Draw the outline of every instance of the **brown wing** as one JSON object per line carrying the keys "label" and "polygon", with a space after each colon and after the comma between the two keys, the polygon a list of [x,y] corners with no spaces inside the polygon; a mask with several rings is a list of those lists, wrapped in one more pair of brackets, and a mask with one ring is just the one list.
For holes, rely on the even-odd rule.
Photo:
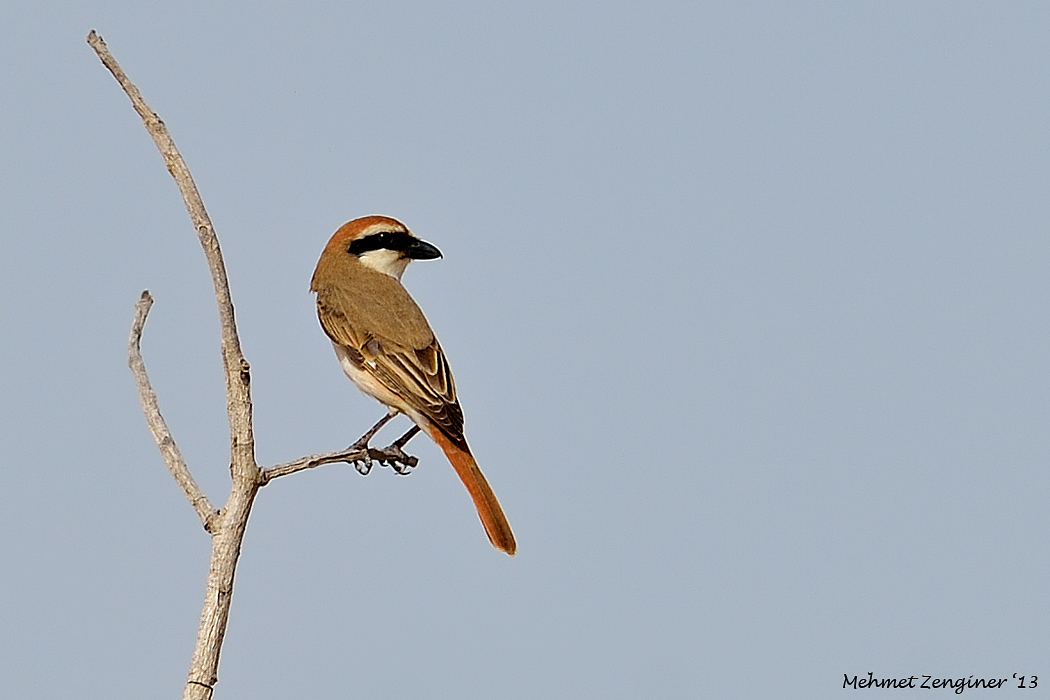
{"label": "brown wing", "polygon": [[343,314],[325,303],[319,293],[317,305],[320,322],[329,337],[347,350],[352,362],[370,374],[414,409],[429,419],[457,445],[465,445],[463,433],[463,414],[457,400],[453,377],[446,358],[436,338],[430,332],[429,343],[422,348],[413,348],[376,333],[366,333]]}
{"label": "brown wing", "polygon": [[[457,399],[452,375],[443,351],[436,339],[426,348],[415,350],[384,343],[377,339],[371,339],[364,348],[364,368],[390,389],[406,399],[410,405],[428,418],[458,446],[465,445],[463,433],[463,414]],[[375,355],[371,350],[379,350]]]}

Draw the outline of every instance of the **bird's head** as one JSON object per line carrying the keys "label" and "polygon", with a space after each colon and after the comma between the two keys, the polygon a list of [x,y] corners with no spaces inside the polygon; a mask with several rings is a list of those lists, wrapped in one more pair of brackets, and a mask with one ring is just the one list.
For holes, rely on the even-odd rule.
{"label": "bird's head", "polygon": [[432,259],[441,257],[441,253],[435,246],[418,238],[402,223],[392,218],[381,216],[370,216],[353,220],[340,227],[328,242],[322,257],[331,255],[352,256],[363,265],[399,280],[409,263],[416,259]]}

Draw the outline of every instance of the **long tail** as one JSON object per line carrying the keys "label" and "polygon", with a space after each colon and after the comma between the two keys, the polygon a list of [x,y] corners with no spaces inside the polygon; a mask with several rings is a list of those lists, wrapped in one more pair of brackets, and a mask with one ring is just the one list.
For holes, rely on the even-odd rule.
{"label": "long tail", "polygon": [[472,498],[490,541],[494,546],[510,555],[514,555],[516,551],[516,543],[510,526],[495,495],[470,452],[454,444],[438,430],[434,429],[431,436],[445,453]]}

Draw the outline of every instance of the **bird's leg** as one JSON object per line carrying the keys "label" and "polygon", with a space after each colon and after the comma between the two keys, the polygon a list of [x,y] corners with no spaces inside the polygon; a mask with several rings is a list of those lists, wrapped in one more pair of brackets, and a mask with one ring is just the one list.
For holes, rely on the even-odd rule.
{"label": "bird's leg", "polygon": [[400,450],[402,448],[417,434],[421,431],[420,427],[417,425],[413,425],[405,434],[391,445],[391,447],[395,447]]}
{"label": "bird's leg", "polygon": [[420,430],[419,426],[413,425],[403,436],[382,451],[387,458],[380,460],[385,464],[389,465],[398,475],[407,475],[410,469],[414,467],[418,464],[418,458],[407,454],[402,449]]}
{"label": "bird's leg", "polygon": [[398,414],[397,409],[390,409],[387,413],[360,438],[348,448],[348,450],[357,449],[366,449],[371,438],[384,426]]}
{"label": "bird's leg", "polygon": [[371,456],[369,454],[369,441],[378,431],[397,415],[398,410],[390,408],[386,414],[360,438],[347,449],[347,451],[359,450],[363,452],[363,456],[360,460],[356,460],[352,463],[357,471],[363,475],[367,475],[370,471],[372,464]]}

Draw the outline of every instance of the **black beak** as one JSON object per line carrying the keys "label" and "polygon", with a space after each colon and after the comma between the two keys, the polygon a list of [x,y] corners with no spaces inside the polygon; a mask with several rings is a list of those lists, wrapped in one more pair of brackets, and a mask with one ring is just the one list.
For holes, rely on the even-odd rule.
{"label": "black beak", "polygon": [[423,260],[441,258],[442,254],[438,248],[427,242],[420,239],[416,239],[404,250],[404,254],[411,259]]}

